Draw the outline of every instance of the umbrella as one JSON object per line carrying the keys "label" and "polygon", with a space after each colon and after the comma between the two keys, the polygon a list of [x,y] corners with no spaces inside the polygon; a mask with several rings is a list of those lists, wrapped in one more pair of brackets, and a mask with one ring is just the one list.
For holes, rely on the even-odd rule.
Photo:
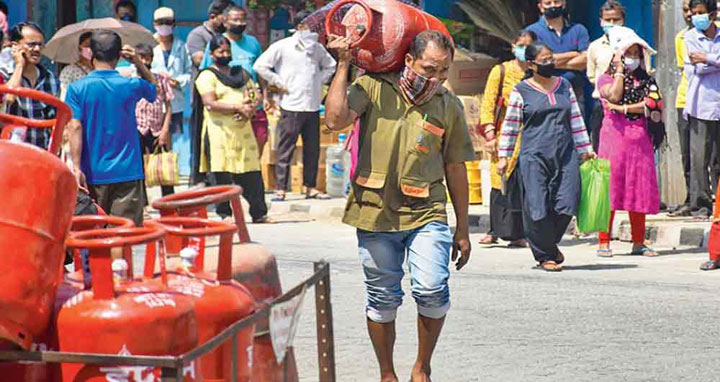
{"label": "umbrella", "polygon": [[78,23],[67,25],[59,30],[46,45],[43,51],[44,55],[54,61],[59,63],[70,64],[77,62],[79,58],[78,49],[79,39],[82,34],[102,29],[113,30],[121,36],[123,45],[128,44],[134,46],[140,43],[148,44],[154,47],[157,43],[154,38],[152,33],[141,25],[131,22],[127,22],[111,18],[102,18],[98,19],[88,19]]}

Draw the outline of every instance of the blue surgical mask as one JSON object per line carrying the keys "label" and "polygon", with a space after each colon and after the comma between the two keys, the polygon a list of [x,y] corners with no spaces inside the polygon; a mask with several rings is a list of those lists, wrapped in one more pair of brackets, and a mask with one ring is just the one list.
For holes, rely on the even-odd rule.
{"label": "blue surgical mask", "polygon": [[710,14],[699,14],[701,15],[696,15],[692,16],[692,22],[696,29],[697,29],[702,32],[706,31],[711,25]]}
{"label": "blue surgical mask", "polygon": [[516,58],[521,62],[526,62],[526,47],[524,46],[514,46],[513,48],[513,52]]}
{"label": "blue surgical mask", "polygon": [[603,22],[601,26],[605,35],[609,35],[609,31],[616,26],[615,24],[607,23]]}

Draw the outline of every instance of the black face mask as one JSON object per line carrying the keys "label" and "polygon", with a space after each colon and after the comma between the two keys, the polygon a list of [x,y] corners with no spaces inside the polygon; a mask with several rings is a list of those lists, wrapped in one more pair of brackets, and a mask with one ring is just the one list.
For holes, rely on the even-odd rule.
{"label": "black face mask", "polygon": [[555,19],[564,15],[564,7],[551,7],[549,8],[545,8],[544,15],[546,19]]}
{"label": "black face mask", "polygon": [[228,66],[231,60],[231,57],[222,57],[214,59],[214,60],[217,66],[221,67],[225,67]]}
{"label": "black face mask", "polygon": [[233,34],[239,36],[243,34],[246,29],[247,26],[245,25],[238,25],[230,27],[229,31]]}
{"label": "black face mask", "polygon": [[550,63],[548,64],[536,64],[537,66],[537,74],[542,77],[549,78],[553,76],[554,74],[555,69],[555,65],[554,63]]}

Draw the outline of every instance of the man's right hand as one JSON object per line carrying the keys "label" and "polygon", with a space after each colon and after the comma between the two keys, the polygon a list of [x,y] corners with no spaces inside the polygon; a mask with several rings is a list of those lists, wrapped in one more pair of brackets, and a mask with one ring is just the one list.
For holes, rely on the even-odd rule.
{"label": "man's right hand", "polygon": [[351,42],[350,38],[331,34],[329,37],[329,41],[327,45],[327,49],[333,51],[338,55],[338,62],[349,63],[352,57],[350,51],[350,46]]}
{"label": "man's right hand", "polygon": [[15,67],[18,68],[24,68],[26,62],[25,53],[25,52],[21,45],[17,44],[11,48],[11,52],[14,60]]}
{"label": "man's right hand", "polygon": [[75,166],[74,173],[75,177],[79,187],[83,189],[87,190],[89,189],[87,183],[85,175],[80,168],[76,167]]}

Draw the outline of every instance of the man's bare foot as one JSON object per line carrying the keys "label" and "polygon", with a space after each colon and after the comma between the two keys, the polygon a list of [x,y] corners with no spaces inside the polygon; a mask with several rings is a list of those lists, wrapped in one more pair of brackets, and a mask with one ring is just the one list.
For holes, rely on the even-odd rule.
{"label": "man's bare foot", "polygon": [[430,367],[415,366],[411,373],[411,377],[410,382],[431,382],[430,375]]}
{"label": "man's bare foot", "polygon": [[394,374],[390,374],[381,377],[381,381],[379,382],[399,382],[399,381],[398,377]]}

